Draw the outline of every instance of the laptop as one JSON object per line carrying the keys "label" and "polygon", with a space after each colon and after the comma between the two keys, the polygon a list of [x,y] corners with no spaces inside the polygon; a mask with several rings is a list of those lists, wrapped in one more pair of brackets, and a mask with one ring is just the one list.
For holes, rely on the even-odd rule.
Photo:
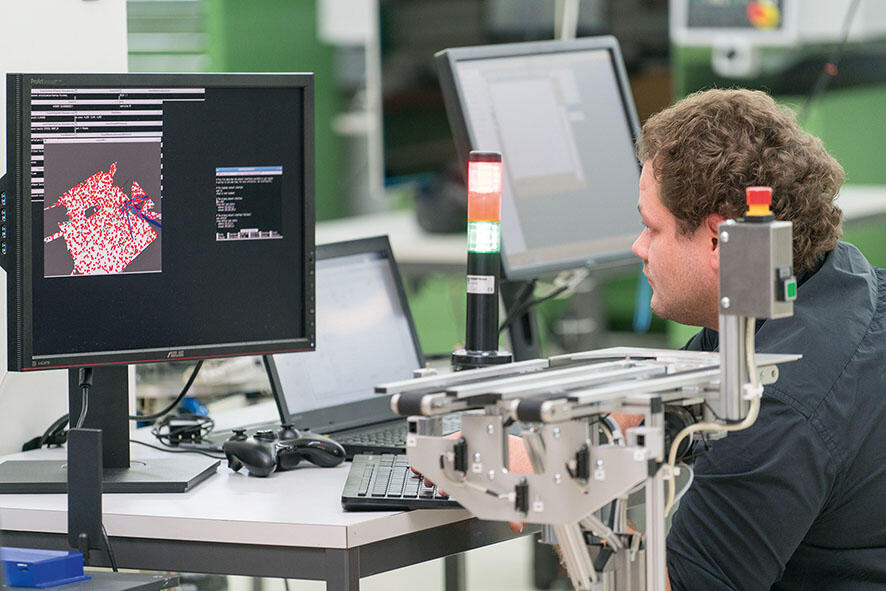
{"label": "laptop", "polygon": [[[316,351],[272,355],[267,358],[267,369],[282,422],[294,425],[298,429],[329,435],[345,447],[348,460],[358,453],[401,454],[405,452],[406,420],[391,410],[388,396],[375,394],[374,387],[382,383],[411,378],[415,370],[424,366],[424,359],[399,272],[387,236],[368,238],[317,246],[316,271]],[[459,430],[459,420],[455,416],[443,429],[448,432]]]}

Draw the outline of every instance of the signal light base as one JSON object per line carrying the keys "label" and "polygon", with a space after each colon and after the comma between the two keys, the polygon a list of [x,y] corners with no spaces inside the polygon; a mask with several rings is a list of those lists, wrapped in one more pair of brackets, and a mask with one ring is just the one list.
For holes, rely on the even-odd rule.
{"label": "signal light base", "polygon": [[476,351],[460,349],[452,352],[451,357],[451,363],[455,371],[509,363],[514,359],[510,352],[504,350]]}

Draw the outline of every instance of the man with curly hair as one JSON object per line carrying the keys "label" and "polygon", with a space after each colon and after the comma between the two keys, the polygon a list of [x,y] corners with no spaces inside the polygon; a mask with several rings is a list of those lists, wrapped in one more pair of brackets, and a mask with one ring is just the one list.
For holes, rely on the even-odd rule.
{"label": "man with curly hair", "polygon": [[[696,460],[694,482],[679,504],[667,542],[669,579],[673,589],[886,589],[886,271],[873,267],[854,246],[840,241],[842,212],[833,202],[845,177],[842,169],[817,139],[802,131],[789,110],[778,106],[766,93],[744,90],[711,90],[693,94],[647,120],[637,145],[642,168],[638,207],[645,227],[633,246],[653,289],[651,307],[658,316],[704,328],[688,342],[686,349],[717,350],[719,254],[717,224],[744,215],[746,186],[772,186],[775,218],[793,222],[794,267],[799,286],[793,317],[758,322],[755,338],[758,352],[803,354],[802,360],[781,366],[778,382],[765,388],[760,415],[753,426],[716,442]],[[632,417],[622,415],[618,421],[628,427]]]}

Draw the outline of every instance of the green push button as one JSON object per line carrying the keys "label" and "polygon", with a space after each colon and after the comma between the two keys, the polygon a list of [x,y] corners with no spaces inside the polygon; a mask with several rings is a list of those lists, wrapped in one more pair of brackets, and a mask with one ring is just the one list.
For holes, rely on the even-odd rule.
{"label": "green push button", "polygon": [[784,300],[789,302],[796,300],[797,294],[797,284],[796,279],[792,277],[792,278],[784,280],[783,286]]}

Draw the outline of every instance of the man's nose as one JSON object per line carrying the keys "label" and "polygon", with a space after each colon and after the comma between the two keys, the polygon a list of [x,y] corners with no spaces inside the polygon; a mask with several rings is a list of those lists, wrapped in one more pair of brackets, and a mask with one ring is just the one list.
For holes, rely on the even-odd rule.
{"label": "man's nose", "polygon": [[633,254],[645,261],[647,251],[644,237],[645,235],[645,229],[644,232],[640,234],[632,244],[632,250]]}

